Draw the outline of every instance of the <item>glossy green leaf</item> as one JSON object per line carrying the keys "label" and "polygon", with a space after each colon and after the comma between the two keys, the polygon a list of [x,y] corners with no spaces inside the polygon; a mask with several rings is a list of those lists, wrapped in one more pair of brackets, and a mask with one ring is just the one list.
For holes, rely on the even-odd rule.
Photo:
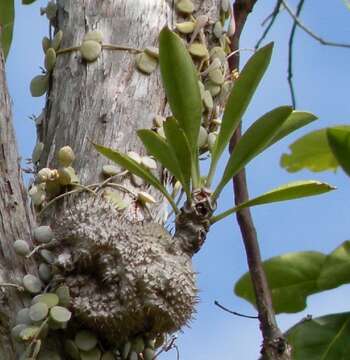
{"label": "glossy green leaf", "polygon": [[192,165],[190,149],[188,141],[182,129],[180,128],[178,123],[174,117],[169,117],[163,124],[164,132],[169,145],[172,149],[176,157],[182,173],[184,181],[183,186],[189,197],[191,182],[191,167]]}
{"label": "glossy green leaf", "polygon": [[302,127],[303,127],[316,120],[317,120],[317,118],[314,114],[307,112],[297,111],[293,111],[275,136],[268,145],[268,147],[272,145],[278,141],[286,136]]}
{"label": "glossy green leaf", "polygon": [[160,32],[159,45],[159,60],[162,79],[167,98],[174,116],[177,120],[180,126],[184,131],[189,141],[192,154],[197,154],[197,141],[202,113],[202,102],[198,82],[199,79],[191,57],[186,48],[181,38],[166,27]]}
{"label": "glossy green leaf", "polygon": [[137,131],[139,137],[143,143],[149,154],[154,156],[158,161],[174,175],[176,179],[180,181],[184,188],[186,185],[182,171],[177,158],[174,153],[172,149],[167,142],[160,136],[152,130],[142,129]]}
{"label": "glossy green leaf", "polygon": [[330,147],[332,152],[339,164],[346,173],[346,174],[350,176],[350,129],[346,129],[328,128],[327,131],[327,135],[328,143]]}
{"label": "glossy green leaf", "polygon": [[[317,280],[326,257],[323,253],[309,252],[288,253],[281,256],[271,258],[263,263],[264,270],[265,270],[272,296],[273,306],[276,313],[292,313],[302,311],[306,306],[306,299],[308,295],[318,292]],[[235,284],[235,293],[255,306],[255,297],[252,286],[249,273],[247,273]]]}
{"label": "glossy green leaf", "polygon": [[350,312],[342,313],[328,315],[312,319],[307,319],[288,330],[286,334],[288,341],[292,347],[292,356],[293,360],[335,360],[348,359],[350,352]]}
{"label": "glossy green leaf", "polygon": [[[290,253],[275,257],[263,262],[263,265],[271,291],[274,308],[277,313],[287,312],[286,313],[302,311],[306,306],[306,301],[308,296],[323,291],[338,287],[344,284],[350,283],[350,241],[345,241],[344,243],[328,255],[323,254],[319,252],[302,252]],[[245,273],[236,284],[235,289],[235,293],[239,296],[245,299],[254,305],[255,299],[249,273]]]}
{"label": "glossy green leaf", "polygon": [[[282,167],[286,169],[289,172],[296,172],[305,169],[315,172],[319,172],[329,170],[336,170],[339,165],[329,146],[327,138],[327,128],[322,129],[311,132],[295,141],[290,147],[291,153],[282,155],[280,163]],[[350,130],[350,126],[340,126],[332,127],[332,129]]]}
{"label": "glossy green leaf", "polygon": [[6,59],[11,45],[13,33],[14,17],[15,15],[14,0],[0,0],[0,26],[2,32],[0,38],[0,45],[3,50],[5,58]]}
{"label": "glossy green leaf", "polygon": [[222,178],[213,195],[214,199],[218,197],[224,186],[252,159],[261,152],[276,134],[292,112],[292,108],[288,106],[281,106],[265,114],[252,125],[244,134],[234,149],[225,168]]}
{"label": "glossy green leaf", "polygon": [[214,175],[217,163],[221,155],[228,144],[231,137],[238,126],[244,113],[250,102],[270,62],[273,48],[273,44],[271,43],[266,46],[258,50],[248,61],[241,72],[238,78],[235,82],[227,102],[223,116],[221,128],[212,154],[212,160],[209,178],[211,179]]}
{"label": "glossy green leaf", "polygon": [[257,197],[247,201],[218,215],[213,218],[211,222],[214,223],[224,218],[229,215],[238,211],[244,208],[260,205],[276,202],[279,202],[297,199],[322,194],[330,191],[335,189],[331,185],[317,181],[311,180],[304,181],[296,181],[285,184],[278,187]]}
{"label": "glossy green leaf", "polygon": [[121,153],[117,151],[94,143],[94,145],[97,151],[108,158],[127,170],[136,175],[147,181],[151,185],[160,191],[167,199],[175,211],[178,212],[176,205],[170,195],[165,188],[155,176],[148,170],[142,166],[125,154]]}
{"label": "glossy green leaf", "polygon": [[325,262],[319,277],[318,280],[318,285],[320,289],[330,289],[335,288],[344,284],[350,283],[350,241],[345,241],[328,256]]}

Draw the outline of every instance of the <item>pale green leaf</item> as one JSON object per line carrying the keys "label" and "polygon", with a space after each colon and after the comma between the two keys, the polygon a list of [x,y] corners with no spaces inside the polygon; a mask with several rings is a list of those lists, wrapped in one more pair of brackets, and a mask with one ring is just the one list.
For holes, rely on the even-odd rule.
{"label": "pale green leaf", "polygon": [[[336,170],[339,165],[329,146],[326,133],[327,128],[322,129],[311,132],[295,141],[290,147],[291,153],[282,155],[280,163],[282,167],[286,169],[289,172],[296,172],[305,169],[315,172],[319,172],[329,170]],[[341,126],[331,127],[334,129],[339,129],[350,130],[350,126]]]}
{"label": "pale green leaf", "polygon": [[[289,253],[275,257],[263,262],[263,267],[266,273],[269,286],[271,290],[274,309],[277,313],[286,313],[302,311],[306,306],[307,296],[338,287],[344,284],[350,283],[350,241],[345,241],[344,243],[328,255],[323,254],[319,252],[305,252]],[[245,273],[235,285],[235,293],[255,306],[255,296],[253,291],[249,273]]]}
{"label": "pale green leaf", "polygon": [[220,157],[241,120],[243,115],[251,100],[270,62],[273,48],[273,44],[271,43],[266,46],[258,50],[248,61],[241,72],[238,78],[235,82],[227,102],[223,116],[221,128],[212,154],[212,160],[209,178],[211,179],[215,171],[217,163]]}
{"label": "pale green leaf", "polygon": [[6,59],[11,45],[13,33],[14,17],[15,15],[14,0],[0,0],[0,25],[1,31],[0,42],[0,46],[3,50],[5,58]]}
{"label": "pale green leaf", "polygon": [[188,52],[181,38],[166,27],[160,32],[159,45],[159,60],[162,79],[167,98],[174,116],[185,133],[189,141],[192,154],[197,154],[197,141],[201,122],[202,110],[202,103],[198,83],[198,76],[191,57]]}
{"label": "pale green leaf", "polygon": [[327,131],[327,135],[328,143],[330,147],[332,152],[339,164],[346,173],[346,174],[350,176],[350,129],[346,129],[328,128]]}
{"label": "pale green leaf", "polygon": [[350,350],[350,312],[342,313],[328,315],[312,319],[307,319],[288,330],[286,334],[288,341],[292,348],[292,356],[293,360],[344,360],[349,358]]}
{"label": "pale green leaf", "polygon": [[170,195],[165,188],[157,178],[148,170],[144,167],[133,160],[128,156],[115,150],[96,144],[94,144],[97,151],[108,158],[127,170],[136,175],[147,181],[151,185],[160,191],[167,199],[177,214],[178,210],[173,200]]}
{"label": "pale green leaf", "polygon": [[[306,306],[306,299],[308,295],[318,292],[317,280],[326,257],[323,253],[311,252],[307,252],[289,253],[284,255],[272,258],[264,262],[263,265],[267,278],[272,297],[273,307],[276,313],[292,313],[302,311]],[[249,273],[247,273],[235,284],[235,293],[255,306],[255,298]]]}
{"label": "pale green leaf", "polygon": [[189,146],[188,141],[182,129],[180,128],[178,123],[174,117],[169,117],[163,124],[164,131],[166,138],[176,157],[181,170],[184,181],[183,186],[189,197],[191,182],[191,166],[192,166],[190,149]]}
{"label": "pale green leaf", "polygon": [[268,145],[268,147],[272,145],[278,141],[286,136],[302,127],[303,127],[316,120],[317,120],[317,117],[313,114],[308,112],[298,111],[293,111],[275,136]]}
{"label": "pale green leaf", "polygon": [[214,199],[218,197],[223,188],[243,167],[266,147],[266,146],[276,134],[291,113],[292,112],[292,108],[288,106],[281,106],[265,114],[252,125],[244,134],[233,150],[225,169],[221,180],[213,195]]}
{"label": "pale green leaf", "polygon": [[307,180],[305,181],[296,181],[285,184],[278,187],[257,197],[247,201],[216,216],[212,218],[211,223],[214,223],[224,218],[229,215],[238,211],[244,208],[260,205],[276,202],[279,202],[297,199],[322,194],[335,189],[328,184],[317,181],[311,180]]}

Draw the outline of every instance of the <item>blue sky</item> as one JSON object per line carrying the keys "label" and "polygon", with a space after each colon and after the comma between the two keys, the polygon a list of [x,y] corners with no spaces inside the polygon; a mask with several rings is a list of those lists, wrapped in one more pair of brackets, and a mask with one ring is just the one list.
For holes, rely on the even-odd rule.
{"label": "blue sky", "polygon": [[[310,111],[319,116],[319,120],[306,129],[302,130],[277,144],[254,160],[247,168],[250,194],[255,196],[280,184],[299,179],[319,179],[337,186],[337,191],[319,197],[261,207],[252,210],[264,259],[286,252],[309,250],[329,252],[349,237],[349,212],[350,182],[343,172],[314,174],[307,171],[289,174],[278,166],[281,153],[288,151],[288,145],[302,134],[314,129],[330,125],[349,123],[350,115],[349,94],[350,74],[347,67],[350,62],[350,50],[321,46],[298,29],[295,44],[295,66],[294,73],[298,104],[297,109]],[[251,305],[233,295],[233,284],[247,269],[240,233],[233,216],[214,226],[203,249],[194,259],[194,265],[199,274],[200,302],[192,326],[179,335],[178,344],[182,360],[242,359],[249,360],[257,359],[261,340],[257,321],[234,317],[218,309],[213,305],[214,299],[240,313],[255,314]],[[42,62],[41,38],[46,35],[48,27],[46,19],[39,16],[39,7],[45,5],[45,1],[38,1],[32,6],[20,6],[18,1],[13,45],[7,63],[8,82],[13,102],[13,109],[19,146],[23,158],[30,157],[35,141],[35,128],[28,115],[39,114],[43,106],[43,98],[31,98],[29,91],[30,80],[39,73]],[[286,77],[288,36],[292,20],[284,13],[276,23],[267,40],[276,42],[272,63],[244,119],[245,128],[259,116],[277,106],[290,103]],[[350,14],[341,0],[333,0],[331,7],[328,2],[306,1],[302,20],[326,39],[337,41],[350,42]],[[349,310],[350,285],[309,297],[307,310],[294,315],[282,315],[277,318],[281,327],[284,331],[307,314],[318,315]],[[262,32],[261,22],[271,11],[274,5],[272,0],[260,0],[250,18],[241,39],[241,48],[253,47]],[[229,184],[219,200],[219,207],[224,210],[232,206],[232,190]],[[176,353],[167,353],[161,359],[176,359]],[[242,62],[246,60],[248,53],[243,53]],[[290,5],[294,6],[298,2],[290,0]]]}

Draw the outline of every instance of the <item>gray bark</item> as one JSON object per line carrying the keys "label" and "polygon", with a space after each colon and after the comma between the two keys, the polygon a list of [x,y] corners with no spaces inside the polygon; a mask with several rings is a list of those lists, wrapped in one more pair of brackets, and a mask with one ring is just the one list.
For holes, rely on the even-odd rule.
{"label": "gray bark", "polygon": [[10,334],[16,313],[23,305],[23,299],[15,288],[1,285],[5,283],[11,283],[20,284],[23,276],[26,272],[35,273],[35,267],[33,261],[28,261],[24,262],[23,259],[16,255],[12,247],[13,242],[19,239],[25,240],[31,245],[31,229],[34,223],[33,215],[28,205],[26,190],[23,183],[12,120],[11,103],[7,88],[3,53],[0,48],[0,357],[3,360],[15,360],[15,346],[11,338]]}

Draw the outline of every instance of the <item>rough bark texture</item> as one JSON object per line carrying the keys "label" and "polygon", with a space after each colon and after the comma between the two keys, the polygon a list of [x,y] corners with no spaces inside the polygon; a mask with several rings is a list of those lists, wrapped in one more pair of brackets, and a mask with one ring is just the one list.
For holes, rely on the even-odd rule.
{"label": "rough bark texture", "polygon": [[31,229],[34,223],[32,213],[28,206],[26,190],[23,184],[20,166],[20,160],[18,155],[12,120],[10,96],[9,98],[5,76],[4,56],[0,49],[0,358],[3,360],[15,360],[15,348],[10,335],[11,329],[17,311],[23,304],[18,292],[15,288],[6,286],[2,287],[1,284],[8,283],[20,284],[25,271],[31,273],[35,273],[35,268],[33,262],[23,262],[22,258],[16,255],[13,249],[13,242],[19,239],[25,240],[31,245]]}

